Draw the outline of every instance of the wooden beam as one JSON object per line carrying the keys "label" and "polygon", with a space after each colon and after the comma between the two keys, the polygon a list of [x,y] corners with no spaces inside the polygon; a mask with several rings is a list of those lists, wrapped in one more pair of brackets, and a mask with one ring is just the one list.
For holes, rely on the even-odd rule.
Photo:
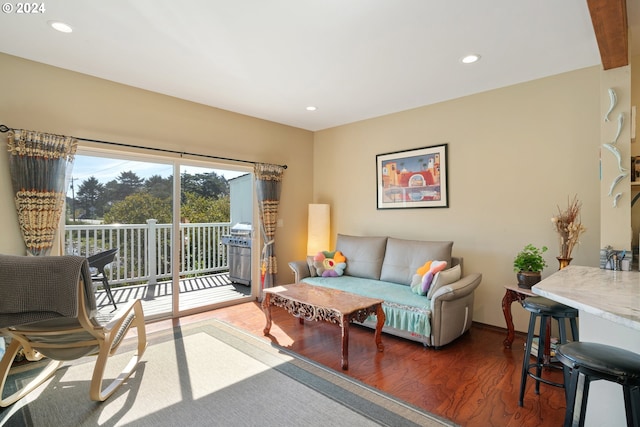
{"label": "wooden beam", "polygon": [[604,70],[606,70],[628,65],[628,32],[627,23],[626,0],[587,0],[588,5],[599,49]]}

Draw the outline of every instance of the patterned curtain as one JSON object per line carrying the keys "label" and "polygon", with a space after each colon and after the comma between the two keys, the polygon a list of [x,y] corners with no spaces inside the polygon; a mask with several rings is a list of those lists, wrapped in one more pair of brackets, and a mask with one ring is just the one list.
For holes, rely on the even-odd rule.
{"label": "patterned curtain", "polygon": [[10,130],[8,134],[8,150],[10,154],[10,170],[19,225],[29,255],[46,255],[50,253],[59,224],[64,204],[68,179],[71,174],[73,161],[77,148],[77,140],[71,137],[56,135],[24,130]]}
{"label": "patterned curtain", "polygon": [[268,287],[272,287],[275,282],[275,276],[277,272],[277,265],[275,253],[275,235],[277,223],[277,217],[281,188],[281,184],[284,167],[270,164],[255,164],[254,168],[254,172],[256,179],[256,186],[259,211],[260,227],[263,240],[263,247],[261,257],[261,278],[262,288]]}

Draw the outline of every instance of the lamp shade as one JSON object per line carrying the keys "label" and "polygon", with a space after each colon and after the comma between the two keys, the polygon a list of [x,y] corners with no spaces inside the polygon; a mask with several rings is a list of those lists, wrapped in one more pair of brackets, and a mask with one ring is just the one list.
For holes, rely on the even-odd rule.
{"label": "lamp shade", "polygon": [[307,255],[312,256],[321,251],[330,250],[329,246],[330,230],[330,205],[326,204],[310,204],[308,212],[308,227],[307,250]]}

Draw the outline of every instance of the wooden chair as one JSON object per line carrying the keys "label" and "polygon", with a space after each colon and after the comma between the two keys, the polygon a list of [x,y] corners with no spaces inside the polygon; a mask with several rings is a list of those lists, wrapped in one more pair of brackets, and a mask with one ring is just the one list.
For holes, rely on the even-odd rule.
{"label": "wooden chair", "polygon": [[95,270],[95,272],[92,271],[92,280],[101,280],[106,293],[114,307],[114,309],[118,309],[114,299],[108,279],[105,271],[105,267],[113,262],[118,251],[118,247],[114,249],[110,249],[93,255],[87,258],[89,264],[90,270]]}
{"label": "wooden chair", "polygon": [[[108,323],[102,324],[96,319],[97,310],[87,258],[75,256],[58,256],[36,257],[0,255],[0,334],[10,337],[11,341],[0,363],[0,407],[7,407],[26,395],[48,379],[64,362],[90,355],[97,355],[89,390],[90,398],[95,401],[104,401],[130,376],[140,360],[147,346],[143,309],[140,300],[134,300],[119,309]],[[19,390],[7,397],[3,397],[6,380],[15,357],[22,348],[28,361],[37,361],[45,357],[52,359],[43,372]],[[137,350],[121,373],[103,388],[103,378],[108,358],[116,353],[130,327],[136,327],[137,337]]]}

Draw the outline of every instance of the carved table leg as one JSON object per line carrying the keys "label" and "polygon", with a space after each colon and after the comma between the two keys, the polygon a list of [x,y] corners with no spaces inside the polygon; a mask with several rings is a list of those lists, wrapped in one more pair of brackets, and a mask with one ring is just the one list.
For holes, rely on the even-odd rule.
{"label": "carved table leg", "polygon": [[265,314],[266,318],[266,324],[264,329],[263,332],[265,336],[269,335],[270,329],[272,324],[271,311],[271,294],[269,293],[265,293],[262,303],[262,308]]}
{"label": "carved table leg", "polygon": [[381,352],[385,349],[381,339],[382,329],[386,319],[386,317],[381,304],[376,305],[376,311],[377,321],[375,333],[375,341],[379,352]]}
{"label": "carved table leg", "polygon": [[348,370],[348,349],[349,331],[350,317],[342,315],[341,318],[342,347],[342,354],[341,365],[343,370]]}
{"label": "carved table leg", "polygon": [[502,307],[504,315],[507,328],[507,337],[503,342],[504,348],[510,349],[514,340],[515,334],[514,326],[513,321],[511,309],[511,304],[515,301],[519,301],[523,299],[521,295],[514,291],[507,289],[504,296],[502,300]]}

